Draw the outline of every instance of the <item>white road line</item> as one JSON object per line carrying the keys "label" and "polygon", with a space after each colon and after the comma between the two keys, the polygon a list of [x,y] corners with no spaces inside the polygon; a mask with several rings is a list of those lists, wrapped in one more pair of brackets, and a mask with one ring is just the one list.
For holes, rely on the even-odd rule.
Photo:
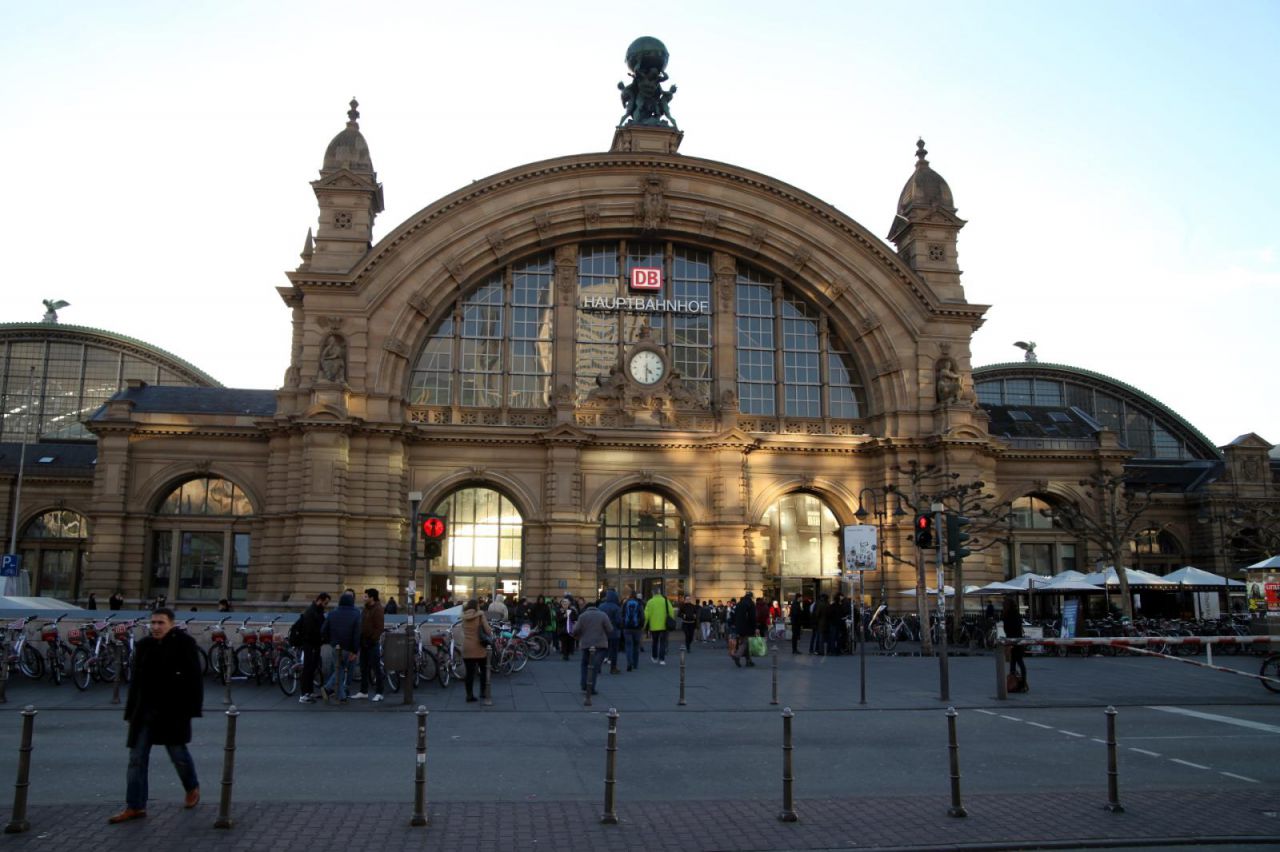
{"label": "white road line", "polygon": [[1020,718],[1002,714],[1000,714],[1000,717],[1010,721],[1019,722],[1023,721]]}
{"label": "white road line", "polygon": [[1093,742],[1105,745],[1107,744],[1107,741],[1102,739],[1096,738],[1091,738]]}
{"label": "white road line", "polygon": [[1160,758],[1162,755],[1158,753],[1144,749],[1133,747],[1129,747],[1129,750],[1135,752],[1156,758]]}
{"label": "white road line", "polygon": [[1202,712],[1174,706],[1149,706],[1148,709],[1187,716],[1200,719],[1208,720],[1264,732],[1280,734],[1280,726],[1268,724],[1216,714]]}
{"label": "white road line", "polygon": [[1171,762],[1176,763],[1190,767],[1209,771],[1210,767],[1176,758],[1170,758]]}
{"label": "white road line", "polygon": [[1080,738],[1084,738],[1086,736],[1083,734],[1063,729],[1059,729],[1059,732],[1069,736]]}
{"label": "white road line", "polygon": [[1047,730],[1053,730],[1052,726],[1027,720],[1026,724],[1039,728]]}
{"label": "white road line", "polygon": [[981,709],[975,709],[975,712],[991,716],[996,716],[1000,714],[998,714],[992,711]]}
{"label": "white road line", "polygon": [[1260,783],[1258,780],[1226,771],[1219,771],[1219,774],[1236,779],[1251,783]]}

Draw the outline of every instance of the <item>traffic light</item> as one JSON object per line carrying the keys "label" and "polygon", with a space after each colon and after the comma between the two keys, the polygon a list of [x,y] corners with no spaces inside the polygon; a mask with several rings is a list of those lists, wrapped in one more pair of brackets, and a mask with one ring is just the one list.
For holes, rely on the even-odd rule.
{"label": "traffic light", "polygon": [[934,542],[933,535],[933,518],[931,514],[925,513],[920,513],[915,516],[914,531],[914,540],[917,546],[921,548],[926,549],[933,547]]}
{"label": "traffic light", "polygon": [[442,545],[448,531],[447,518],[439,515],[430,514],[420,516],[420,527],[424,545],[424,555],[428,560],[440,557],[442,553]]}
{"label": "traffic light", "polygon": [[948,557],[948,561],[957,562],[970,555],[971,551],[962,545],[971,538],[963,529],[972,523],[971,519],[955,513],[946,513],[946,546]]}

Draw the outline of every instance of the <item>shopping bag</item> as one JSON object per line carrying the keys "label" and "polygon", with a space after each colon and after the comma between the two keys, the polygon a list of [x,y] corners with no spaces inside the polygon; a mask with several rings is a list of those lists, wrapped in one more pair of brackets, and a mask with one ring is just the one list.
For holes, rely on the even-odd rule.
{"label": "shopping bag", "polygon": [[749,640],[749,651],[751,656],[756,657],[762,657],[767,655],[767,647],[765,639],[760,636],[752,636]]}

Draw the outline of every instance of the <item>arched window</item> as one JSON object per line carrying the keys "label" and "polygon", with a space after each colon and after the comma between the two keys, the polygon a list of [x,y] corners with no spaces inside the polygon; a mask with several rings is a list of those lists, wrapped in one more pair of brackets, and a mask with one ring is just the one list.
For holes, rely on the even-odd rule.
{"label": "arched window", "polygon": [[659,584],[668,595],[684,590],[687,580],[687,549],[686,526],[677,506],[660,493],[649,491],[633,491],[621,495],[609,503],[600,517],[597,546],[598,584],[614,586],[621,592],[631,586],[646,595]]}
{"label": "arched window", "polygon": [[1161,575],[1177,569],[1182,561],[1182,548],[1179,542],[1168,530],[1161,528],[1148,528],[1140,531],[1129,541],[1129,551],[1134,557],[1135,566],[1143,570]]}
{"label": "arched window", "polygon": [[159,503],[152,521],[149,594],[178,602],[216,601],[220,599],[243,600],[247,597],[251,550],[251,533],[246,522],[253,514],[253,507],[244,490],[230,480],[214,477],[201,477],[183,482],[167,494]]}
{"label": "arched window", "polygon": [[1079,554],[1079,543],[1076,536],[1053,511],[1055,505],[1052,499],[1041,496],[1030,495],[1017,498],[1012,502],[1008,545],[1005,551],[1006,576],[1012,577],[1025,572],[1051,576],[1065,570],[1078,570]]}
{"label": "arched window", "polygon": [[840,566],[840,549],[837,534],[839,525],[833,512],[818,496],[803,492],[795,492],[783,496],[764,513],[763,522],[767,529],[763,542],[766,582],[764,594],[772,599],[780,599],[798,593],[813,600],[820,593],[834,594],[839,588]]}
{"label": "arched window", "polygon": [[87,521],[82,515],[70,510],[58,509],[44,512],[34,518],[23,528],[19,545],[22,556],[22,564],[30,573],[35,594],[70,601],[77,600],[87,549]]}
{"label": "arched window", "polygon": [[449,526],[443,565],[432,570],[440,572],[430,584],[430,597],[443,597],[446,592],[453,595],[455,602],[474,597],[490,597],[497,591],[511,596],[520,594],[523,553],[523,519],[513,503],[502,493],[486,487],[466,487],[453,492],[435,505],[433,513],[447,517]]}

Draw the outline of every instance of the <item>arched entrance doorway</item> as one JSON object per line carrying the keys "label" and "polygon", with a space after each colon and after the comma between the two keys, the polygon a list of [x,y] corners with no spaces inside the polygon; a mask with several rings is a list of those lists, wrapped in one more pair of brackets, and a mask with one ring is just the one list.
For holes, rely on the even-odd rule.
{"label": "arched entrance doorway", "polygon": [[783,496],[765,512],[762,521],[766,528],[764,539],[765,573],[763,594],[769,599],[782,601],[798,593],[806,600],[814,600],[822,593],[832,596],[840,590],[840,550],[838,537],[839,525],[835,515],[826,503],[816,495],[805,492],[794,492]]}
{"label": "arched entrance doorway", "polygon": [[523,544],[523,517],[513,503],[502,493],[486,487],[466,487],[452,492],[434,506],[433,513],[448,517],[449,526],[442,566],[434,567],[428,596],[432,599],[451,596],[456,604],[471,598],[492,597],[497,591],[511,597],[520,595],[522,582]]}
{"label": "arched entrance doorway", "polygon": [[690,592],[687,528],[677,506],[660,493],[649,491],[633,491],[621,495],[609,503],[600,517],[597,545],[597,578],[599,587],[613,586],[624,596],[628,587],[634,587],[645,597],[657,589],[668,595]]}
{"label": "arched entrance doorway", "polygon": [[75,511],[58,509],[44,512],[30,521],[22,531],[20,546],[23,566],[30,572],[35,595],[51,597],[67,601],[75,601],[79,595],[87,544],[87,520]]}

